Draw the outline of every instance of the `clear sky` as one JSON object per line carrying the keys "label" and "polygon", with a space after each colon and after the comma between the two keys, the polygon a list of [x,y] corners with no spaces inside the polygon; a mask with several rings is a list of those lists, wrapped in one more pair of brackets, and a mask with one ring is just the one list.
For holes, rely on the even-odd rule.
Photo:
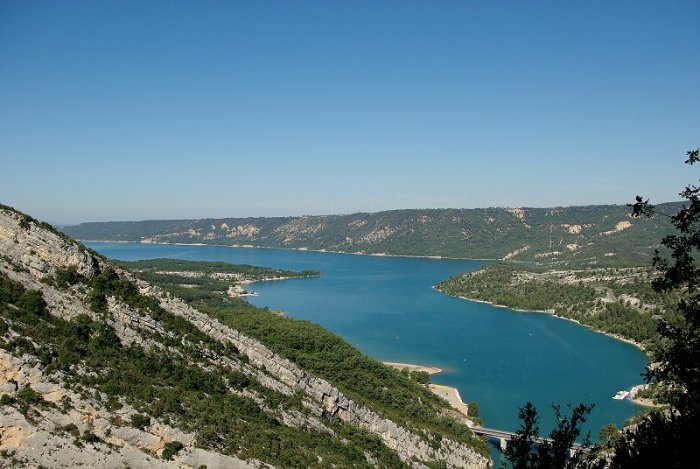
{"label": "clear sky", "polygon": [[323,214],[406,208],[569,205],[630,202],[638,192],[658,201],[676,200],[683,185],[698,180],[697,170],[683,165],[685,151],[700,145],[700,1],[662,1],[498,2],[464,1],[236,1],[222,2],[134,1],[0,1],[0,201],[53,223],[117,220]]}

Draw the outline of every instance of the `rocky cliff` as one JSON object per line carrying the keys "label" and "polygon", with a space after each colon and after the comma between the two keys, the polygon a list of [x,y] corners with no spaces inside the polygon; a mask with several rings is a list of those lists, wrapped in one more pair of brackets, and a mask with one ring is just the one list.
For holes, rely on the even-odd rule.
{"label": "rocky cliff", "polygon": [[[1,298],[0,377],[0,450],[5,458],[19,463],[54,467],[79,465],[153,467],[251,467],[295,459],[278,459],[295,448],[268,448],[274,444],[251,449],[257,436],[248,434],[242,425],[258,418],[269,427],[256,426],[259,432],[278,432],[271,440],[284,442],[286,428],[297,432],[300,454],[306,448],[325,448],[311,459],[315,465],[343,465],[342,459],[358,449],[366,465],[391,465],[391,454],[382,453],[387,449],[403,464],[418,467],[433,463],[454,467],[489,468],[490,460],[466,444],[446,438],[431,441],[429,432],[406,428],[352,400],[327,381],[310,375],[293,363],[275,354],[265,345],[230,328],[162,290],[137,279],[76,242],[21,213],[2,206],[0,210],[0,268],[6,292]],[[202,394],[205,385],[188,378],[186,389],[205,399],[214,393],[222,399],[235,398],[253,416],[237,419],[235,430],[241,432],[235,440],[227,440],[227,435],[206,433],[185,419],[190,407],[200,405],[175,398],[178,411],[168,414],[170,395],[132,384],[147,394],[145,400],[117,393],[118,386],[126,386],[121,375],[90,361],[91,354],[107,353],[94,347],[101,342],[121,353],[160,360],[162,355],[183,364],[200,381],[223,379],[224,384]],[[89,331],[73,340],[85,340],[83,351],[67,365],[63,356],[71,350],[49,334],[26,337],[26,331],[59,330],[75,331],[80,326]],[[363,448],[362,443],[376,438],[386,449],[379,451],[373,445]],[[111,288],[99,290],[103,278],[111,278]],[[102,303],[98,291],[107,292]],[[30,292],[40,291],[40,301]],[[222,429],[224,424],[206,423]],[[139,426],[139,417],[148,422]]]}

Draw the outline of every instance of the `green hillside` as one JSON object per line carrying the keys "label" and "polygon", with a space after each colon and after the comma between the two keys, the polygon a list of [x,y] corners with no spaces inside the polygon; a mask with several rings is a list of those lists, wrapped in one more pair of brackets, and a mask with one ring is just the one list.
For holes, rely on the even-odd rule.
{"label": "green hillside", "polygon": [[572,319],[601,331],[619,336],[647,347],[655,347],[660,339],[657,328],[657,317],[675,314],[678,295],[669,293],[662,294],[652,290],[651,281],[659,273],[650,267],[568,269],[555,269],[500,263],[485,265],[475,271],[458,275],[437,284],[436,288],[443,293],[468,299],[482,301],[517,309],[548,312],[564,318]]}
{"label": "green hillside", "polygon": [[[61,228],[70,236],[83,240],[93,240],[156,243],[196,243],[323,250],[371,254],[434,256],[485,259],[505,259],[549,265],[578,265],[599,266],[622,265],[648,265],[658,242],[671,228],[667,217],[657,216],[650,219],[632,218],[628,207],[615,205],[547,208],[419,209],[339,215],[268,218],[240,218],[88,223]],[[661,211],[674,214],[680,207],[679,202],[659,205]]]}

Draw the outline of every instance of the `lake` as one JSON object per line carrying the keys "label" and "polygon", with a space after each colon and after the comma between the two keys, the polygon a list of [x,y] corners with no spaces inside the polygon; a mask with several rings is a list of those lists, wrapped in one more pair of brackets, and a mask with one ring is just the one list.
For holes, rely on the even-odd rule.
{"label": "lake", "polygon": [[555,421],[550,405],[559,402],[568,414],[567,404],[596,403],[595,408],[584,428],[596,439],[600,427],[612,422],[619,426],[640,409],[631,402],[612,400],[614,393],[641,383],[646,360],[645,354],[633,346],[548,314],[519,312],[446,296],[433,289],[433,285],[453,275],[478,268],[481,261],[365,256],[295,250],[193,246],[105,243],[85,243],[107,257],[123,260],[167,258],[232,262],[294,270],[316,269],[322,272],[322,277],[258,283],[248,286],[260,296],[247,298],[256,305],[284,311],[288,316],[315,322],[343,337],[363,352],[380,360],[436,366],[445,371],[432,377],[433,382],[458,388],[464,402],[477,401],[486,427],[514,431],[519,427],[518,410],[528,399],[538,407],[542,433],[549,433]]}

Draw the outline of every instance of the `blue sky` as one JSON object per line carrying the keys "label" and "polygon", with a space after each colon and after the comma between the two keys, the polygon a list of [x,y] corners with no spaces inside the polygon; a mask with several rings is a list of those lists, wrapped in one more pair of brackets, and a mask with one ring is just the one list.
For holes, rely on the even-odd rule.
{"label": "blue sky", "polygon": [[658,201],[676,200],[683,185],[697,180],[697,171],[682,164],[686,150],[700,146],[700,2],[519,2],[413,2],[409,1],[297,2],[36,2],[0,1],[0,201],[55,224],[86,221],[318,214],[428,207],[545,206],[630,202],[638,192]]}

